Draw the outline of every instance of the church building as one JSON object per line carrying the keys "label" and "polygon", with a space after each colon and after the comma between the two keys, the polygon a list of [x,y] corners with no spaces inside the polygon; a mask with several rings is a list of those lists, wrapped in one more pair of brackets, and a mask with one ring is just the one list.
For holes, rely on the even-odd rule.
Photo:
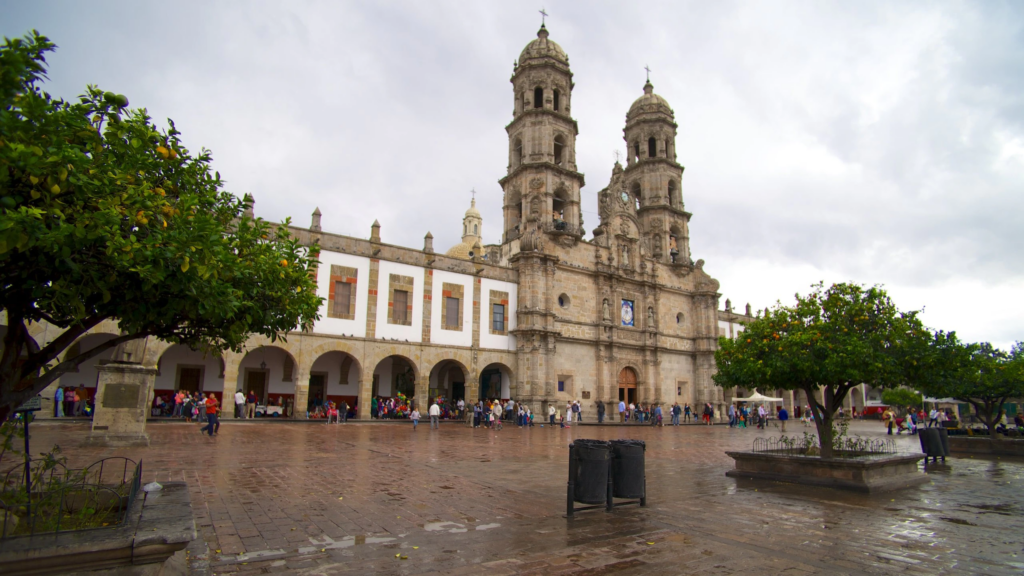
{"label": "church building", "polygon": [[[462,242],[442,253],[435,251],[430,232],[419,249],[384,243],[387,231],[374,222],[368,240],[322,231],[318,209],[309,227],[291,226],[301,242],[319,245],[318,289],[325,302],[313,331],[288,333],[286,343],[253,338],[242,353],[210,357],[182,346],[153,341],[147,345],[145,363],[157,368],[156,395],[169,395],[180,388],[229,397],[239,390],[256,392],[262,404],[292,406],[289,416],[303,418],[310,398],[345,401],[368,419],[371,397],[412,396],[422,412],[428,399],[514,398],[542,416],[549,405],[564,407],[567,400],[581,400],[585,417],[592,419],[597,400],[609,405],[609,416],[618,402],[713,404],[721,412],[728,397],[712,381],[718,337],[738,335],[751,313],[735,314],[728,302],[719,310],[719,285],[691,255],[689,224],[692,214],[685,209],[682,167],[676,153],[677,124],[673,110],[648,81],[627,112],[623,133],[628,152],[624,162],[610,166],[609,180],[597,194],[600,220],[587,240],[581,210],[584,176],[576,167],[577,123],[572,114],[574,84],[568,57],[543,26],[520,54],[510,82],[515,114],[508,126],[508,172],[496,175],[503,195],[501,244],[482,246],[484,219],[473,200],[462,221]],[[100,358],[63,377],[58,385],[93,387]],[[118,333],[113,325],[97,327],[72,347],[91,346]]]}

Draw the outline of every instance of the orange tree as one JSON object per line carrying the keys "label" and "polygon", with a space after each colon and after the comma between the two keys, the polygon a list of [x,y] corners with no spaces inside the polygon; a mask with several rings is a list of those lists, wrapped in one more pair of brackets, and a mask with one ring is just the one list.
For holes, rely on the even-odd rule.
{"label": "orange tree", "polygon": [[[273,230],[266,222],[246,216],[244,204],[222,188],[220,176],[210,170],[211,155],[206,149],[193,156],[182,144],[172,121],[168,130],[159,131],[143,109],[129,109],[126,97],[90,87],[75,103],[52,98],[38,86],[45,76],[45,56],[55,45],[34,32],[22,39],[6,40],[0,50],[0,307],[6,316],[0,372],[0,417],[81,363],[127,340],[151,336],[205,350],[239,349],[252,333],[275,339],[288,330],[311,327],[320,306],[311,274],[316,262],[313,254],[289,235],[284,225]],[[105,320],[116,320],[122,335],[71,357],[61,356],[76,339]],[[30,325],[43,322],[57,328],[59,335],[37,347],[30,336]]]}
{"label": "orange tree", "polygon": [[821,456],[827,458],[833,456],[833,417],[852,388],[862,383],[885,389],[909,383],[917,376],[915,353],[930,336],[914,312],[900,312],[882,288],[843,283],[825,288],[823,284],[813,285],[813,291],[805,296],[797,295],[794,306],[777,305],[758,315],[736,339],[721,338],[716,356],[717,370],[714,379],[717,385],[727,388],[756,386],[768,389],[803,390],[807,396],[819,435]]}
{"label": "orange tree", "polygon": [[994,347],[989,343],[961,343],[954,333],[943,334],[939,332],[929,346],[928,362],[924,366],[926,377],[921,379],[918,388],[932,397],[953,398],[972,406],[978,420],[985,424],[991,437],[996,436],[995,428],[1006,402],[1014,398],[1024,398],[1024,342],[1018,342],[1007,352]]}

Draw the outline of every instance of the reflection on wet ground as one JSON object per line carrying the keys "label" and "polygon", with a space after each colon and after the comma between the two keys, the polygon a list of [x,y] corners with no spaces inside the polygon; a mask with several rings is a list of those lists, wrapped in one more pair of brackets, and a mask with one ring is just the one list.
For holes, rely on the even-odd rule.
{"label": "reflection on wet ground", "polygon": [[[359,573],[534,574],[688,573],[729,574],[752,571],[762,574],[865,574],[908,573],[1019,574],[1024,572],[1024,519],[1021,508],[1024,460],[1002,458],[954,458],[926,466],[931,481],[919,488],[881,495],[864,495],[812,487],[729,479],[723,475],[733,464],[724,451],[749,449],[754,438],[778,431],[731,430],[724,426],[640,427],[507,428],[496,433],[447,423],[437,431],[390,425],[326,425],[227,422],[216,439],[198,435],[193,424],[151,424],[152,445],[146,449],[98,449],[81,446],[88,429],[80,424],[41,424],[33,435],[34,449],[58,442],[77,464],[116,454],[144,459],[147,481],[188,481],[201,539],[190,548],[194,572],[247,574],[288,571],[307,574]],[[568,445],[572,438],[637,438],[647,441],[648,506],[581,512],[572,520],[564,519]],[[880,424],[857,422],[850,432],[873,437],[883,436]],[[917,438],[896,437],[900,451],[918,452]]]}

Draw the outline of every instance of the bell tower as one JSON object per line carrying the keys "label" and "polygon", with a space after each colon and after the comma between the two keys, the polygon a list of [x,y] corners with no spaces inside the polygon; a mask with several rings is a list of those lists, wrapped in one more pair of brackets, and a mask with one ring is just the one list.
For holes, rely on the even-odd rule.
{"label": "bell tower", "polygon": [[573,84],[568,57],[559,45],[550,39],[546,26],[542,24],[536,38],[526,46],[514,66],[511,82],[513,86],[513,120],[505,127],[509,140],[509,162],[506,176],[498,181],[504,192],[503,260],[509,258],[522,250],[537,250],[543,235],[569,236],[577,240],[583,237],[583,224],[580,207],[580,190],[584,183],[584,176],[577,171],[575,149],[578,126],[570,114]]}
{"label": "bell tower", "polygon": [[623,191],[634,205],[643,235],[649,248],[651,257],[666,264],[690,265],[688,223],[692,215],[684,210],[681,188],[681,180],[684,168],[677,162],[675,144],[677,129],[673,111],[666,100],[653,92],[653,86],[648,78],[643,88],[644,94],[634,102],[627,113],[624,137],[627,147],[627,164],[622,176]]}

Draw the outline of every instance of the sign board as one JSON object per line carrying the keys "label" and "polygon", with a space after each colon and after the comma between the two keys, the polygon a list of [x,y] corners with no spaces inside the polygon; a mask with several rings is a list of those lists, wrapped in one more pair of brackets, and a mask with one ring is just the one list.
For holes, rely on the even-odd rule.
{"label": "sign board", "polygon": [[41,404],[42,400],[41,396],[36,396],[28,400],[21,406],[14,411],[17,412],[23,412],[40,411],[42,408]]}

